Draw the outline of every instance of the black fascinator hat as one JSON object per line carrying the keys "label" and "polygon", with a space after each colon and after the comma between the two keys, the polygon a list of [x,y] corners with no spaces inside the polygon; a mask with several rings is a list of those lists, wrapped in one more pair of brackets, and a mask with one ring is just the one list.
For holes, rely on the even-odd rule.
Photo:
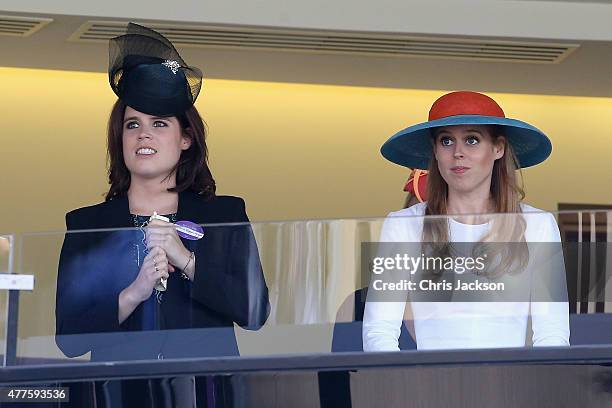
{"label": "black fascinator hat", "polygon": [[109,80],[111,87],[117,96],[129,106],[139,111],[150,115],[163,116],[171,116],[182,114],[193,105],[200,91],[202,83],[202,73],[198,68],[187,65],[170,41],[155,31],[137,24],[129,23],[126,34],[111,39],[109,45]]}

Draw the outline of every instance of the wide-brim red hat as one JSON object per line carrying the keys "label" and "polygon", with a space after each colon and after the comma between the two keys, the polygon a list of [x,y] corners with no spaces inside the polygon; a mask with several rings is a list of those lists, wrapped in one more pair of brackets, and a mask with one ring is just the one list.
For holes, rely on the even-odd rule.
{"label": "wide-brim red hat", "polygon": [[504,130],[504,134],[517,157],[519,167],[523,168],[532,166],[542,162],[552,153],[552,145],[550,139],[541,131],[528,123],[514,119],[506,118],[502,109],[492,98],[480,93],[469,91],[450,92],[444,95],[434,102],[429,113],[429,121],[412,126],[400,131],[387,140],[381,148],[381,152],[384,157],[394,163],[411,168],[427,169],[432,155],[432,129],[440,127],[458,125],[494,125],[501,126]]}

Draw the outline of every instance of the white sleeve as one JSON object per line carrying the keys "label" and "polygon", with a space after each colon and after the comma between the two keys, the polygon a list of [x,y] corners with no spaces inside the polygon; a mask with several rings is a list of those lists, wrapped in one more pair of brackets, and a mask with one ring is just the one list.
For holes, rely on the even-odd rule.
{"label": "white sleeve", "polygon": [[559,243],[558,251],[553,258],[557,259],[550,264],[555,268],[551,277],[555,281],[550,281],[554,287],[552,297],[553,301],[548,302],[544,301],[537,301],[543,299],[540,294],[531,304],[531,309],[533,336],[533,346],[569,346],[570,329],[569,328],[569,305],[567,301],[560,301],[561,296],[567,300],[567,294],[565,270],[559,230],[555,220],[552,214],[548,214],[542,217],[542,238],[539,242],[552,243]]}
{"label": "white sleeve", "polygon": [[405,307],[405,302],[384,302],[376,301],[374,302],[366,302],[363,320],[363,328],[362,335],[364,351],[399,351],[399,340]]}
{"label": "white sleeve", "polygon": [[569,308],[567,302],[533,302],[531,306],[533,337],[533,346],[570,346],[569,339],[570,335],[569,324]]}
{"label": "white sleeve", "polygon": [[[405,300],[401,302],[366,301],[363,321],[362,338],[364,351],[399,351],[399,340],[406,302]],[[405,236],[403,229],[409,227],[403,218],[388,216],[384,222],[380,238],[380,242],[405,242],[409,238]]]}

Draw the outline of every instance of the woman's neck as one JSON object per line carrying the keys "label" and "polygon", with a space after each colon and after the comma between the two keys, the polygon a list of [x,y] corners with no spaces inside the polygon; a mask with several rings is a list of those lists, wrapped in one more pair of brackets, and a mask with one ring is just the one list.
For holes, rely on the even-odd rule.
{"label": "woman's neck", "polygon": [[494,212],[494,203],[489,189],[480,191],[476,190],[468,193],[455,191],[449,188],[447,204],[447,214],[452,215],[459,215],[462,217],[455,217],[461,222],[468,224],[478,224],[486,222],[486,218],[478,215],[482,214],[488,214]]}
{"label": "woman's neck", "polygon": [[132,214],[145,215],[152,215],[154,211],[160,214],[167,214],[176,213],[178,209],[178,193],[174,192],[169,192],[168,189],[174,187],[175,183],[170,180],[162,182],[155,180],[138,181],[132,180],[130,187],[127,193],[130,211]]}

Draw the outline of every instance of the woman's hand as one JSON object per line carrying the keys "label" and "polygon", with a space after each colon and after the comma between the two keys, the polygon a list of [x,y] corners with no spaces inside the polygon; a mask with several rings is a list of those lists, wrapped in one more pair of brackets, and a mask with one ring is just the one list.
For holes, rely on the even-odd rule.
{"label": "woman's hand", "polygon": [[130,292],[132,299],[137,302],[140,303],[148,299],[151,295],[157,283],[161,278],[168,279],[169,275],[169,266],[167,257],[163,249],[154,246],[145,257],[139,272],[135,280],[127,288]]}
{"label": "woman's hand", "polygon": [[158,281],[163,278],[168,280],[169,274],[169,264],[166,254],[163,249],[154,246],[145,257],[139,272],[135,280],[119,294],[119,301],[118,320],[120,324],[127,319],[139,304],[147,300],[151,295]]}
{"label": "woman's hand", "polygon": [[190,251],[186,249],[179,237],[173,224],[155,219],[149,223],[145,229],[147,247],[150,249],[154,247],[158,247],[164,250],[170,264],[169,271],[174,272],[174,267],[183,268],[187,263],[191,255]]}

